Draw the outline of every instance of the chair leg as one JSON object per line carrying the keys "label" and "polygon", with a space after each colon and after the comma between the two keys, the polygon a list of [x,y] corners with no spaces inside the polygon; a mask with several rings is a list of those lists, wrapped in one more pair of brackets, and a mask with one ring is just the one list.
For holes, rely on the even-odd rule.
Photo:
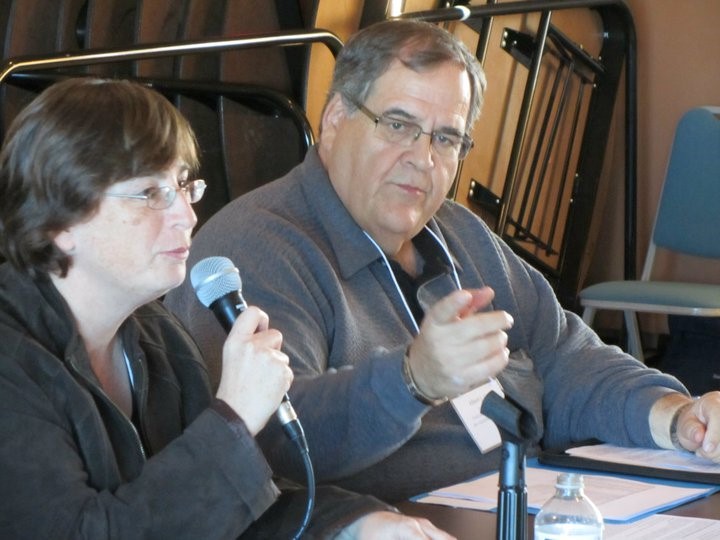
{"label": "chair leg", "polygon": [[593,322],[596,311],[596,308],[590,307],[585,307],[582,316],[583,321],[589,326],[592,326],[592,322]]}
{"label": "chair leg", "polygon": [[624,316],[628,337],[628,352],[640,361],[644,363],[644,358],[636,314],[632,311],[625,311]]}

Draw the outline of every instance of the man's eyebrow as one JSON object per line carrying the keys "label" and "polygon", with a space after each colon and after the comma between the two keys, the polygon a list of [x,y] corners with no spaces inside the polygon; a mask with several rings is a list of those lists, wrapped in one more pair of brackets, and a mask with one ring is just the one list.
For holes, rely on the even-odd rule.
{"label": "man's eyebrow", "polygon": [[[391,108],[382,113],[383,116],[388,116],[417,123],[419,118],[400,108]],[[433,132],[462,137],[465,133],[461,130],[451,126],[444,126],[433,130]]]}
{"label": "man's eyebrow", "polygon": [[446,127],[442,127],[438,129],[432,130],[436,133],[440,133],[446,135],[453,135],[458,137],[462,137],[464,134],[464,132],[458,129],[453,127],[448,126]]}
{"label": "man's eyebrow", "polygon": [[385,116],[402,117],[400,118],[417,122],[419,120],[416,116],[409,113],[403,109],[399,108],[392,108],[387,110],[382,113]]}

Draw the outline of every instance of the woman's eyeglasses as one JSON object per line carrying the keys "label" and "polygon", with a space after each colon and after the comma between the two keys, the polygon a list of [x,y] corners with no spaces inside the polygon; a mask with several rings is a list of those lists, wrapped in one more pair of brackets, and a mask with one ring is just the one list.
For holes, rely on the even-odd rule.
{"label": "woman's eyeglasses", "polygon": [[188,202],[192,204],[198,202],[203,196],[207,185],[203,179],[196,179],[182,184],[178,187],[163,186],[161,187],[151,187],[138,194],[129,194],[107,193],[105,195],[111,197],[134,199],[145,200],[148,207],[152,209],[160,210],[169,208],[174,203],[178,192],[182,192]]}

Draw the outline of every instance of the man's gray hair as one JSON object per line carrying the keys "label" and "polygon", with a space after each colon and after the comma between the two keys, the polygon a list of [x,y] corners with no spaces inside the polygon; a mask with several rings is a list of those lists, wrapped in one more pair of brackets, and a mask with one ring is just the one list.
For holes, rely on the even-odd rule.
{"label": "man's gray hair", "polygon": [[466,131],[470,131],[480,113],[486,82],[484,73],[478,60],[459,39],[437,25],[421,21],[400,19],[383,21],[363,29],[351,37],[338,55],[328,100],[336,94],[341,94],[346,106],[353,111],[355,107],[350,100],[362,103],[368,98],[375,82],[389,67],[396,59],[413,71],[420,72],[446,62],[451,62],[463,67],[469,77],[471,88],[471,98],[467,121]]}

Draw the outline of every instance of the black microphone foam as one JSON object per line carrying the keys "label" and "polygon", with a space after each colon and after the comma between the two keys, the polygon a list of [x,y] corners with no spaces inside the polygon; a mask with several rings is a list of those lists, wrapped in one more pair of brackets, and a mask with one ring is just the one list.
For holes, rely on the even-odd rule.
{"label": "black microphone foam", "polygon": [[190,279],[197,296],[201,303],[213,311],[226,332],[229,332],[238,315],[244,311],[247,306],[242,296],[242,281],[239,275],[239,271],[227,257],[208,257],[198,262],[191,270]]}

